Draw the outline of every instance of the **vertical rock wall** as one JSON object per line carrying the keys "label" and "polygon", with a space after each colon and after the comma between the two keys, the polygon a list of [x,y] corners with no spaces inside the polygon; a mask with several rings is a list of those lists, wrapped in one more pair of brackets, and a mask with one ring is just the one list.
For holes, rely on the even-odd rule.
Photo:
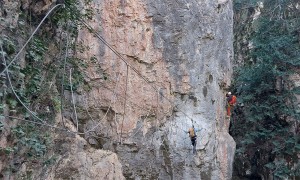
{"label": "vertical rock wall", "polygon": [[[121,0],[117,1],[105,0],[94,0],[90,8],[95,13],[92,19],[88,23],[124,57],[127,63],[123,61],[89,31],[82,27],[77,38],[78,45],[88,46],[86,51],[77,54],[87,65],[84,74],[86,84],[76,90],[75,100],[79,119],[79,130],[86,133],[83,137],[61,134],[53,135],[55,143],[54,153],[59,158],[51,167],[45,170],[31,169],[24,163],[19,174],[25,174],[29,170],[33,172],[35,178],[48,179],[115,179],[199,179],[230,179],[235,148],[235,143],[228,133],[229,121],[224,118],[225,114],[224,89],[230,85],[233,36],[232,31],[232,0],[202,0],[188,2],[183,0]],[[193,154],[188,134],[184,132],[193,125],[200,130],[197,134],[197,154]],[[3,1],[9,15],[19,11],[20,3],[13,3],[9,6],[9,1]],[[39,1],[35,13],[47,10],[55,1]],[[74,113],[66,108],[64,114],[66,118],[75,120]],[[65,91],[66,103],[71,101],[70,91]],[[22,1],[22,8],[26,9],[30,1]],[[13,18],[11,22],[16,24],[17,20]]]}
{"label": "vertical rock wall", "polygon": [[[129,65],[125,63],[98,39],[86,30],[80,31],[79,41],[90,46],[89,50],[79,55],[84,59],[95,58],[98,64],[89,66],[85,77],[90,89],[89,91],[79,90],[76,100],[80,109],[79,114],[80,126],[86,132],[93,130],[100,138],[93,138],[89,132],[85,137],[94,146],[114,151],[118,154],[122,164],[124,176],[129,179],[230,179],[235,148],[235,143],[228,133],[229,121],[224,118],[225,114],[224,89],[230,85],[233,36],[232,31],[232,4],[230,0],[216,1],[206,0],[189,2],[181,0],[177,1],[146,0],[129,0],[111,1],[94,1],[92,7],[96,14],[89,24],[113,46],[125,58]],[[197,143],[197,155],[192,154],[190,141],[185,131],[193,125],[199,129]],[[139,73],[134,72],[136,68]]]}

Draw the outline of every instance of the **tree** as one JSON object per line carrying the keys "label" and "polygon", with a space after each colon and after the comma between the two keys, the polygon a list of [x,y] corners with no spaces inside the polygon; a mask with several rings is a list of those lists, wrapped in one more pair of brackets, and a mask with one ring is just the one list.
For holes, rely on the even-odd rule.
{"label": "tree", "polygon": [[[296,70],[300,68],[300,48],[299,43],[300,17],[293,0],[281,1],[283,0],[264,0],[264,7],[261,11],[261,15],[254,23],[253,31],[250,37],[253,47],[249,52],[250,61],[245,62],[245,64],[237,70],[234,88],[239,97],[239,101],[243,104],[243,107],[238,115],[239,119],[235,127],[239,127],[239,129],[232,129],[231,133],[235,136],[241,136],[241,131],[244,135],[243,140],[237,143],[237,158],[247,161],[251,161],[253,173],[260,174],[264,174],[265,178],[271,175],[279,178],[300,176],[300,171],[295,167],[299,166],[299,161],[297,155],[300,151],[300,145],[299,132],[293,131],[299,123],[300,117],[295,104],[294,83],[288,79]],[[249,157],[248,160],[244,157]]]}

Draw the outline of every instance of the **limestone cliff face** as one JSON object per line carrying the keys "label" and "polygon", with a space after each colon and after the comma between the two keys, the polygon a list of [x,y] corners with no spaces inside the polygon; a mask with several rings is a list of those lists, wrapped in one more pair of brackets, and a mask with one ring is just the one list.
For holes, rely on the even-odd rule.
{"label": "limestone cliff face", "polygon": [[[227,132],[229,123],[225,118],[224,89],[230,84],[233,36],[232,31],[232,1],[196,1],[192,2],[178,1],[145,1],[137,0],[105,1],[94,1],[93,8],[97,15],[88,23],[100,33],[126,60],[130,65],[128,66],[98,39],[86,30],[80,31],[79,40],[92,48],[79,56],[87,59],[96,57],[101,69],[90,66],[86,78],[91,88],[89,92],[83,91],[75,97],[77,102],[85,102],[79,117],[83,129],[87,132],[91,129],[95,130],[98,136],[103,136],[102,140],[86,135],[92,145],[116,152],[122,163],[124,176],[129,179],[230,179],[235,148],[235,143]],[[197,146],[197,155],[192,154],[190,141],[185,131],[194,124],[197,129],[204,128],[198,133]],[[131,67],[135,68],[143,77],[139,76]],[[107,74],[107,79],[102,78],[103,74]],[[158,93],[153,87],[158,88]],[[90,113],[85,113],[84,108]]]}
{"label": "limestone cliff face", "polygon": [[[53,134],[56,149],[53,153],[57,155],[58,159],[51,167],[45,171],[36,169],[34,176],[43,179],[195,179],[231,179],[233,158],[235,150],[235,143],[228,133],[229,121],[225,119],[225,102],[224,98],[225,90],[230,84],[230,79],[232,72],[233,42],[232,23],[232,0],[205,0],[188,2],[181,0],[122,0],[118,1],[106,0],[94,0],[90,8],[95,13],[92,19],[88,23],[114,48],[123,56],[127,63],[123,61],[83,26],[80,30],[76,41],[83,46],[89,46],[88,50],[77,54],[82,59],[91,60],[82,63],[88,66],[84,73],[86,83],[84,87],[79,87],[75,93],[75,101],[79,123],[79,130],[86,133],[81,137],[57,133]],[[197,129],[201,129],[197,134],[197,153],[193,154],[188,134],[184,132],[193,125]],[[71,122],[76,122],[73,110],[66,107],[63,115],[70,129],[75,130]],[[39,1],[37,14],[48,9],[57,1]],[[25,0],[20,3],[13,4],[15,9],[12,13],[22,5],[25,9],[29,2]],[[71,102],[71,92],[65,90],[65,102]],[[25,163],[19,174],[25,173],[29,168]],[[4,5],[9,5],[10,1],[4,1]]]}
{"label": "limestone cliff face", "polygon": [[[114,179],[123,180],[125,179],[122,172],[122,166],[116,154],[112,152],[99,149],[91,148],[88,144],[86,140],[81,137],[77,135],[73,135],[65,132],[56,132],[53,138],[55,142],[55,147],[54,147],[49,160],[55,161],[48,166],[46,164],[41,168],[36,167],[27,162],[23,163],[17,175],[18,176],[8,175],[4,176],[5,179],[26,179],[31,173],[30,177],[33,179],[62,180],[65,179],[86,179],[84,180],[106,179],[110,180]],[[69,121],[66,125],[69,130],[75,131],[75,128]],[[60,116],[56,118],[60,120]]]}
{"label": "limestone cliff face", "polygon": [[[43,175],[38,178],[45,179],[84,179],[88,180],[99,179],[116,179],[123,180],[125,179],[122,172],[122,166],[118,159],[117,155],[110,151],[106,151],[98,149],[89,148],[87,141],[81,137],[77,135],[71,136],[66,133],[59,133],[55,136],[56,146],[54,154],[62,154],[64,151],[63,156],[58,156],[57,161],[55,165],[48,169],[48,173],[43,173]],[[71,129],[75,131],[75,128]]]}

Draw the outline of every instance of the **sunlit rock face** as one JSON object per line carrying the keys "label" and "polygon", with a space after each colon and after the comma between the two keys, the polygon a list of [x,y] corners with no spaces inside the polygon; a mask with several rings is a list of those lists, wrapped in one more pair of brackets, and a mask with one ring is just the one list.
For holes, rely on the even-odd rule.
{"label": "sunlit rock face", "polygon": [[[229,121],[225,119],[224,89],[229,86],[232,69],[231,62],[233,54],[232,15],[232,1],[215,1],[207,0],[188,2],[184,1],[158,0],[132,0],[110,1],[103,1],[95,1],[92,5],[95,15],[88,23],[115,49],[119,52],[124,59],[119,57],[93,34],[84,28],[80,31],[78,40],[91,48],[79,55],[83,59],[96,59],[96,63],[90,63],[86,71],[86,79],[90,90],[78,90],[76,101],[81,109],[78,114],[81,129],[87,132],[93,131],[102,138],[93,138],[91,132],[84,136],[93,146],[115,152],[121,161],[125,178],[134,179],[230,179],[235,148],[235,143],[228,133]],[[199,129],[197,143],[197,155],[192,154],[190,141],[185,131],[193,125]]]}
{"label": "sunlit rock face", "polygon": [[[37,179],[179,179],[231,179],[232,164],[235,148],[235,143],[228,133],[229,121],[225,119],[225,102],[224,98],[225,90],[230,84],[232,69],[231,61],[233,56],[232,11],[232,0],[201,0],[188,2],[181,0],[94,0],[89,8],[95,14],[87,23],[115,49],[119,52],[123,59],[118,56],[92,33],[82,26],[75,41],[83,47],[89,47],[82,51],[76,52],[78,57],[86,67],[82,69],[86,83],[74,92],[80,132],[86,132],[82,137],[68,134],[53,134],[53,140],[56,147],[53,152],[59,159],[46,171],[35,169],[30,169]],[[65,110],[63,114],[72,130],[76,131],[74,124],[70,126],[71,121],[76,122],[72,107],[71,92],[65,90]],[[24,9],[28,8],[30,1],[25,0],[13,2],[5,0],[0,5],[11,7],[6,10],[8,15],[18,14],[20,7]],[[197,132],[197,153],[193,154],[189,138],[186,132],[192,125],[201,130]],[[56,1],[45,0],[36,3],[32,12],[37,14],[43,13],[55,5]],[[15,25],[17,16],[12,16],[11,20],[5,19],[4,23]],[[25,173],[30,168],[23,165],[20,174]],[[0,170],[4,164],[0,163]],[[57,122],[62,118],[58,117]]]}

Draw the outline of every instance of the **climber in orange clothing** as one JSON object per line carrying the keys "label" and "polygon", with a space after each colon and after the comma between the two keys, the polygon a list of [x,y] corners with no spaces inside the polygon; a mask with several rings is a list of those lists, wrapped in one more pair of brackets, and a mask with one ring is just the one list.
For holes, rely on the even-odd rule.
{"label": "climber in orange clothing", "polygon": [[227,118],[230,118],[231,114],[231,109],[233,108],[230,108],[236,105],[237,98],[236,97],[236,96],[231,94],[231,92],[229,92],[226,94],[227,108]]}

